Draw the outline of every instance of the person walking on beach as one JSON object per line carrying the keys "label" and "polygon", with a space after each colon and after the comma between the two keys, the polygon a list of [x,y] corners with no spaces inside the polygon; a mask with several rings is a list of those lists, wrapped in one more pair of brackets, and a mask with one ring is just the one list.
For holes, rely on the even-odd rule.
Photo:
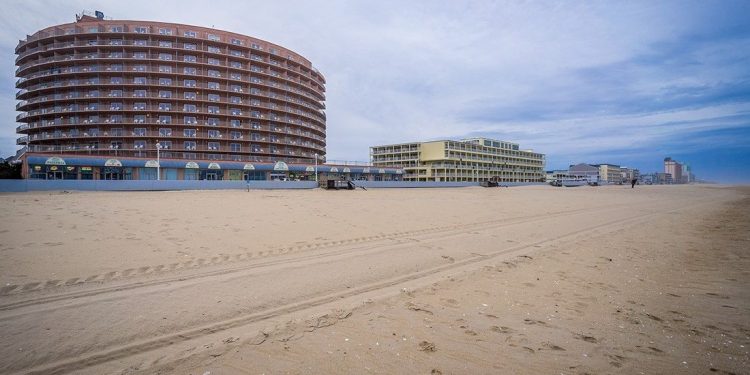
{"label": "person walking on beach", "polygon": [[632,179],[631,182],[631,188],[635,188],[634,187],[637,182],[637,179]]}

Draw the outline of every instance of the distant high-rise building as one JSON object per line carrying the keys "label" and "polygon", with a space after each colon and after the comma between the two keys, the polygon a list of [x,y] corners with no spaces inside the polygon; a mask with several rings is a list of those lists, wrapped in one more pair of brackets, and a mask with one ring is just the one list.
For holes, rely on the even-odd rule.
{"label": "distant high-rise building", "polygon": [[674,160],[670,157],[666,157],[664,160],[664,173],[671,175],[671,179],[672,183],[682,183],[682,164]]}

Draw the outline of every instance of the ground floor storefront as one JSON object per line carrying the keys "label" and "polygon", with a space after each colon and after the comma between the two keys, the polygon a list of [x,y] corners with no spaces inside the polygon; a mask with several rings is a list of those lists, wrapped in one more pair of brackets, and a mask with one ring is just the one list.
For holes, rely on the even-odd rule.
{"label": "ground floor storefront", "polygon": [[23,158],[23,177],[30,179],[57,180],[213,180],[278,181],[305,181],[334,179],[339,180],[390,181],[401,181],[403,173],[402,169],[390,168],[378,168],[362,165],[324,165],[288,164],[282,161],[271,163],[254,163],[191,161],[162,159],[158,160],[149,160],[134,158],[64,157],[31,154]]}

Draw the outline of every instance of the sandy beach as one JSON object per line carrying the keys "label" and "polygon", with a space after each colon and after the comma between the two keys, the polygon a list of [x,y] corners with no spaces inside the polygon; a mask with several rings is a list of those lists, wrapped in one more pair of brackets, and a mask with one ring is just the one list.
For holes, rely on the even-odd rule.
{"label": "sandy beach", "polygon": [[569,374],[621,373],[626,374],[690,373],[746,374],[750,362],[750,188],[712,185],[675,186],[535,187],[323,191],[44,192],[0,195],[0,369],[0,373],[153,374],[272,374],[351,373],[456,374],[540,373]]}

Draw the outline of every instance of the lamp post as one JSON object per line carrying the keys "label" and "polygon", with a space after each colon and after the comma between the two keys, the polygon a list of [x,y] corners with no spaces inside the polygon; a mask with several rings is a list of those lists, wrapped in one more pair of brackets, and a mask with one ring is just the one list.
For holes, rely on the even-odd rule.
{"label": "lamp post", "polygon": [[157,153],[157,180],[160,180],[160,151],[161,145],[157,139],[157,141],[155,145]]}
{"label": "lamp post", "polygon": [[315,158],[315,181],[318,182],[318,154],[316,153],[314,154]]}

